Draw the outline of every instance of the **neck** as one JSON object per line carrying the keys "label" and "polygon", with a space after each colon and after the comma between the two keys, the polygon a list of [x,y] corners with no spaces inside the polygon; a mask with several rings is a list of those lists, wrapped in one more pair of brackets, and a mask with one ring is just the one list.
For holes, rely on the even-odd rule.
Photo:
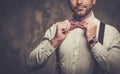
{"label": "neck", "polygon": [[89,13],[84,16],[81,16],[73,15],[73,18],[77,21],[81,21],[82,22],[89,18],[92,14],[92,11],[89,12]]}

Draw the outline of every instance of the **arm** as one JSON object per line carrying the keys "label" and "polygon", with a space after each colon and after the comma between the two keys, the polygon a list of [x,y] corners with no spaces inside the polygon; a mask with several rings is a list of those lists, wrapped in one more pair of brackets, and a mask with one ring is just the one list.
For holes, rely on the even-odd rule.
{"label": "arm", "polygon": [[39,45],[31,52],[28,58],[28,62],[26,63],[28,63],[28,67],[31,68],[37,67],[44,66],[44,65],[55,50],[56,47],[57,49],[57,47],[66,37],[69,31],[70,27],[70,22],[68,20],[64,20],[66,21],[60,22],[57,23],[47,30],[43,39]]}
{"label": "arm", "polygon": [[[108,38],[107,40],[109,45],[110,46],[106,47],[99,42],[92,43],[90,46],[91,48],[91,52],[93,56],[96,60],[101,68],[102,68],[108,72],[112,74],[117,74],[117,73],[119,74],[120,72],[119,73],[120,67],[120,35],[116,28],[109,26],[106,27],[108,28],[107,33],[108,33],[106,37]],[[96,37],[96,33],[97,25],[96,27],[95,23],[89,22],[88,24],[84,24],[85,29],[86,27],[85,35],[86,33],[86,38],[88,42],[88,45],[91,40],[92,39],[95,37]]]}
{"label": "arm", "polygon": [[30,53],[27,60],[27,64],[29,69],[32,69],[43,66],[47,61],[50,55],[52,55],[52,54],[55,50],[55,48],[51,46],[50,40],[53,38],[54,38],[56,31],[56,24],[54,25],[48,29],[45,33],[45,37],[44,35],[43,39],[37,47],[32,51]]}
{"label": "arm", "polygon": [[97,61],[100,66],[105,70],[108,71],[108,72],[113,74],[114,73],[115,74],[120,73],[119,71],[120,69],[120,34],[119,33],[115,28],[112,33],[114,34],[110,34],[113,36],[111,40],[110,39],[111,42],[108,48],[107,48],[103,45],[101,43],[97,42],[94,47],[92,47],[91,51],[94,57]]}

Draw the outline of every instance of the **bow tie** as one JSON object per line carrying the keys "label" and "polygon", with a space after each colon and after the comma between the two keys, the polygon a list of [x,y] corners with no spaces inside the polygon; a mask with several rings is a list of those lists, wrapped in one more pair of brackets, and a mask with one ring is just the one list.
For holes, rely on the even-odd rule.
{"label": "bow tie", "polygon": [[85,29],[82,22],[75,22],[71,20],[70,23],[71,23],[70,30],[72,30],[76,28],[80,28],[84,30],[85,30]]}

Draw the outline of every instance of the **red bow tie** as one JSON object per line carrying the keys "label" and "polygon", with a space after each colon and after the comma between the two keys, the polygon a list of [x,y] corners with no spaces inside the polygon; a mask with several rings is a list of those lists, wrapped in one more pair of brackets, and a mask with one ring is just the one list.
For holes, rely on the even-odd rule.
{"label": "red bow tie", "polygon": [[72,30],[76,28],[80,28],[84,30],[85,30],[85,29],[82,23],[81,22],[77,22],[71,21],[69,22],[71,23],[70,30]]}

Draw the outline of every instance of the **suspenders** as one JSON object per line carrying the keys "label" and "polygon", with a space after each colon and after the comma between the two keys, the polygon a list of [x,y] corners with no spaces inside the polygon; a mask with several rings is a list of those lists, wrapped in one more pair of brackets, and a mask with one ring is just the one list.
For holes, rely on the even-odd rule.
{"label": "suspenders", "polygon": [[100,22],[99,33],[98,40],[102,45],[103,43],[104,36],[105,24],[101,22]]}
{"label": "suspenders", "polygon": [[[101,22],[100,21],[99,32],[98,36],[98,40],[103,46],[104,34],[105,28],[105,24]],[[95,71],[94,69],[93,74],[107,74],[107,72],[100,68],[96,60],[95,61]]]}

